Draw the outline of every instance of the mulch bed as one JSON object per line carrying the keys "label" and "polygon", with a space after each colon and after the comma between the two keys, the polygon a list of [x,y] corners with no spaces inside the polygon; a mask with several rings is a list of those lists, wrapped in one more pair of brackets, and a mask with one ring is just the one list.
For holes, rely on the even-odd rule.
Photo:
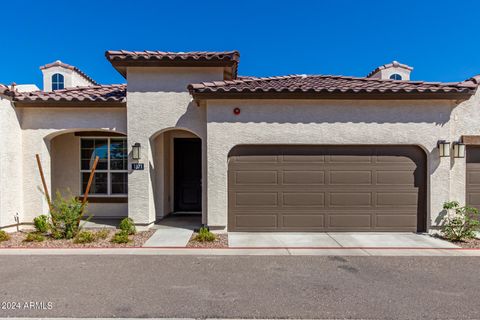
{"label": "mulch bed", "polygon": [[188,248],[228,248],[228,234],[224,233],[220,234],[216,234],[217,237],[215,241],[211,242],[200,242],[195,240],[195,238],[198,233],[194,233],[190,239],[187,245]]}
{"label": "mulch bed", "polygon": [[480,248],[480,239],[469,239],[471,240],[459,241],[452,241],[452,243],[463,248]]}
{"label": "mulch bed", "polygon": [[[44,242],[25,242],[24,240],[28,232],[29,231],[22,231],[9,234],[11,238],[7,241],[0,242],[0,248],[114,248],[137,247],[141,246],[151,237],[155,230],[141,231],[134,235],[130,236],[131,242],[124,244],[117,244],[110,241],[113,236],[118,230],[113,229],[109,229],[109,236],[105,239],[98,239],[94,242],[85,244],[77,244],[73,242],[73,239],[63,239],[57,240],[47,237],[46,236]],[[95,232],[101,229],[83,229]]]}

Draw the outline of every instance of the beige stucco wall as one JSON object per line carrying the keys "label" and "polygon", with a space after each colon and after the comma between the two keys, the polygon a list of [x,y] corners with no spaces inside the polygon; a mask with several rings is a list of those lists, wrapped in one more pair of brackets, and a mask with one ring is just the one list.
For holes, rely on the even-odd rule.
{"label": "beige stucco wall", "polygon": [[[159,200],[158,196],[164,194],[164,188],[155,188],[156,181],[164,181],[159,177],[155,177],[156,174],[163,171],[155,163],[158,159],[159,154],[155,155],[154,145],[159,141],[155,139],[158,134],[173,129],[180,129],[188,131],[201,138],[205,157],[206,118],[205,108],[199,107],[193,102],[191,96],[186,89],[188,84],[202,81],[223,80],[223,68],[128,68],[127,75],[128,144],[141,143],[142,159],[139,161],[145,164],[145,171],[133,171],[129,176],[129,214],[137,223],[147,225],[153,223],[157,216],[162,216],[165,206],[163,199]],[[204,187],[203,205],[206,205],[206,191]]]}
{"label": "beige stucco wall", "polygon": [[[442,204],[451,197],[451,187],[449,183],[451,173],[449,159],[438,157],[437,140],[451,140],[451,123],[450,118],[452,103],[448,101],[292,101],[285,100],[267,101],[252,100],[236,101],[223,101],[210,101],[207,108],[208,170],[208,225],[224,227],[227,223],[227,185],[228,153],[234,146],[242,144],[322,144],[329,145],[370,144],[396,144],[417,145],[423,148],[427,154],[429,175],[428,184],[430,189],[428,203],[429,208],[427,225],[431,226],[442,209]],[[235,107],[241,108],[241,114],[237,116],[232,113]]]}
{"label": "beige stucco wall", "polygon": [[15,216],[18,212],[20,219],[23,212],[23,185],[22,148],[22,134],[17,113],[9,100],[0,97],[0,227],[15,224]]}
{"label": "beige stucco wall", "polygon": [[49,190],[52,190],[51,167],[51,149],[50,143],[52,139],[60,134],[77,131],[102,130],[126,133],[126,108],[80,108],[24,108],[19,111],[21,128],[22,128],[22,154],[23,178],[23,221],[27,222],[31,222],[34,217],[48,211],[48,207],[41,191],[41,183],[35,158],[35,153],[40,155],[46,178]]}
{"label": "beige stucco wall", "polygon": [[69,69],[58,66],[42,69],[43,77],[43,91],[52,91],[52,76],[57,73],[64,75],[64,84],[65,88],[69,88],[79,86],[87,86],[92,85],[92,83],[79,74],[74,70]]}

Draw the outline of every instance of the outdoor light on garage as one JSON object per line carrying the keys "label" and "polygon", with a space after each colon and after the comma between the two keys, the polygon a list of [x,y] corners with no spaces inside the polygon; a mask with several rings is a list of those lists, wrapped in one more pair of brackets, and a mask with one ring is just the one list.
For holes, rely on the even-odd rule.
{"label": "outdoor light on garage", "polygon": [[455,142],[453,145],[453,148],[454,158],[464,158],[465,156],[465,144],[459,142]]}
{"label": "outdoor light on garage", "polygon": [[141,144],[137,142],[133,145],[132,146],[132,159],[135,160],[139,160],[140,158],[140,152]]}
{"label": "outdoor light on garage", "polygon": [[440,157],[449,157],[450,155],[450,142],[448,142],[443,140],[438,142],[438,145]]}

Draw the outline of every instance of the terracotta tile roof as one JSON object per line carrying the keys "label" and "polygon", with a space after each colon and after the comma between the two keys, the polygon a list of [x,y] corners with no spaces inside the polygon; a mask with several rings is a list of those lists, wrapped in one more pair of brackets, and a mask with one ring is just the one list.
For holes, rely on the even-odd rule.
{"label": "terracotta tile roof", "polygon": [[110,50],[105,53],[106,58],[116,67],[118,71],[124,75],[124,70],[119,70],[118,67],[122,67],[127,65],[154,66],[156,65],[161,66],[182,66],[223,66],[232,68],[230,77],[233,79],[236,78],[240,54],[238,51],[210,52],[203,51],[185,52],[143,51]]}
{"label": "terracotta tile roof", "polygon": [[72,70],[76,71],[76,72],[88,81],[92,83],[94,85],[99,85],[98,83],[89,76],[82,71],[76,67],[62,62],[59,60],[58,60],[54,62],[40,67],[41,70],[53,67],[61,67]]}
{"label": "terracotta tile roof", "polygon": [[52,103],[68,103],[75,102],[80,104],[83,103],[126,103],[126,84],[116,84],[114,85],[102,85],[78,87],[64,89],[47,92],[43,91],[19,92],[8,89],[4,94],[9,97],[14,101],[24,103],[41,103],[45,102]]}
{"label": "terracotta tile roof", "polygon": [[454,83],[426,82],[422,81],[400,81],[328,75],[290,75],[286,76],[259,78],[247,77],[229,81],[219,81],[198,83],[189,85],[188,88],[192,95],[197,98],[203,97],[214,98],[233,98],[241,96],[243,98],[254,97],[262,95],[269,98],[294,96],[299,99],[302,95],[312,98],[326,98],[343,95],[343,98],[347,95],[354,97],[360,95],[381,96],[389,93],[392,98],[398,97],[403,94],[447,94],[473,95],[479,83],[474,83],[473,78],[467,81]]}

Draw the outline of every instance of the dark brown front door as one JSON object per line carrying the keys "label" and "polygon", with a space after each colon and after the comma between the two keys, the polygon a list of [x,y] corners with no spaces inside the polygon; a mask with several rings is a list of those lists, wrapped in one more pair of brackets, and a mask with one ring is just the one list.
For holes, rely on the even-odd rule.
{"label": "dark brown front door", "polygon": [[229,158],[228,191],[229,210],[228,231],[424,231],[426,218],[426,155],[420,148],[413,146],[241,146],[233,149]]}
{"label": "dark brown front door", "polygon": [[202,174],[202,165],[201,140],[197,138],[174,138],[174,211],[179,212],[183,211],[196,212],[201,212],[202,206],[201,200],[202,196],[201,182]]}
{"label": "dark brown front door", "polygon": [[480,146],[467,146],[466,153],[466,204],[469,206],[473,206],[480,210]]}

